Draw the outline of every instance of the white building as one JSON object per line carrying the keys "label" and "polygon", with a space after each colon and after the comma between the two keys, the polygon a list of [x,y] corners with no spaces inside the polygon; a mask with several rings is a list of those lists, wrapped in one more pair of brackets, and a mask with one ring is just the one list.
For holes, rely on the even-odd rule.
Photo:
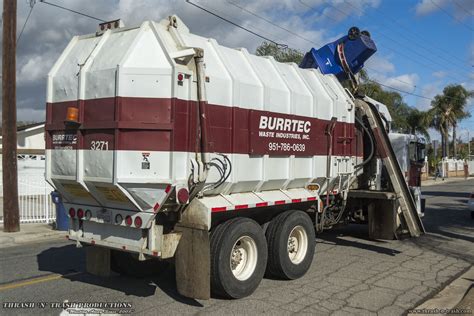
{"label": "white building", "polygon": [[[17,129],[17,142],[18,154],[33,154],[44,155],[45,147],[45,134],[44,136],[45,128],[45,123],[43,122],[41,123],[36,123],[22,126]],[[1,149],[3,140],[0,134],[0,147]]]}
{"label": "white building", "polygon": [[[18,174],[18,185],[20,216],[20,221],[24,223],[29,222],[49,222],[54,219],[54,210],[52,206],[49,194],[53,189],[45,180],[44,176],[45,172],[45,123],[37,123],[18,127],[17,132]],[[3,199],[3,183],[2,176],[1,151],[0,154],[0,224],[3,220],[3,204],[1,200]],[[3,140],[0,134],[0,149]]]}

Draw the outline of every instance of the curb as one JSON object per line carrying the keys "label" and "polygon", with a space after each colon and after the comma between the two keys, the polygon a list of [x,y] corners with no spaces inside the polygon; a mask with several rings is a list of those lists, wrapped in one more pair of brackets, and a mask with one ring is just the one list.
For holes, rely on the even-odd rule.
{"label": "curb", "polygon": [[[58,231],[52,230],[50,231],[41,232],[33,233],[21,234],[9,236],[0,236],[0,248],[6,248],[13,247],[20,244],[43,241],[53,239],[60,239],[65,238],[67,231]],[[16,233],[11,233],[14,234]]]}
{"label": "curb", "polygon": [[[414,310],[418,310],[418,312],[410,313],[406,314],[409,316],[424,314],[440,314],[433,311],[442,311],[451,310],[455,308],[462,300],[471,288],[473,285],[472,281],[474,278],[474,268],[472,265],[468,270],[459,277],[449,284],[442,290],[431,298],[413,309]],[[447,314],[445,313],[440,313],[443,314]]]}
{"label": "curb", "polygon": [[435,181],[436,180],[431,179],[422,181],[421,184],[421,186],[422,188],[428,186],[443,184],[451,183],[455,182],[466,181],[473,179],[473,177],[470,177],[466,179],[463,177],[459,177],[461,178],[445,178],[445,180],[439,179]]}

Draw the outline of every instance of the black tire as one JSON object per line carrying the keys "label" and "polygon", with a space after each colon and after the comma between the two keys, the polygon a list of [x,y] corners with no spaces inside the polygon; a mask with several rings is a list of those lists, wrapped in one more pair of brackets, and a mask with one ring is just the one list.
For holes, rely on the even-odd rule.
{"label": "black tire", "polygon": [[[273,219],[270,223],[266,233],[269,253],[266,274],[267,276],[290,280],[299,278],[307,272],[312,263],[315,249],[315,235],[314,226],[308,214],[302,211],[291,211],[291,210],[280,214]],[[298,226],[298,230],[306,232],[307,240],[307,246],[306,253],[301,253],[301,258],[295,260],[295,264],[290,258],[288,247],[290,234]]]}
{"label": "black tire", "polygon": [[349,40],[354,40],[358,38],[359,38],[361,33],[359,28],[354,26],[348,30],[348,36]]}
{"label": "black tire", "polygon": [[[252,294],[258,286],[263,278],[265,271],[267,260],[267,243],[262,229],[260,225],[254,221],[248,218],[233,218],[217,226],[211,233],[210,243],[211,259],[211,290],[214,295],[230,298],[241,298]],[[232,270],[230,262],[234,247],[241,237],[247,237],[254,241],[254,245],[256,250],[256,267],[248,278],[240,280],[235,276]]]}
{"label": "black tire", "polygon": [[133,254],[127,252],[112,250],[111,255],[111,270],[122,275],[132,276],[138,278],[144,278],[150,276],[154,276],[158,275],[169,267],[169,262],[152,259],[148,259],[144,261],[139,261],[137,256]]}

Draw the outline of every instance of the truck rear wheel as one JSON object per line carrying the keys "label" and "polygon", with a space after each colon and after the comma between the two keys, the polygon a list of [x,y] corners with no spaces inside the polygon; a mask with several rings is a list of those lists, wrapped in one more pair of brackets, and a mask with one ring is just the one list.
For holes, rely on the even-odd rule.
{"label": "truck rear wheel", "polygon": [[287,211],[280,214],[271,221],[266,232],[269,253],[267,267],[267,275],[270,276],[285,279],[295,279],[304,275],[307,271],[312,263],[315,249],[315,234],[312,221],[306,213],[301,211]]}
{"label": "truck rear wheel", "polygon": [[234,218],[217,226],[211,233],[211,289],[213,294],[230,298],[241,298],[249,295],[253,293],[260,283],[264,275],[267,261],[267,245],[263,231],[259,224],[252,220],[247,218]]}

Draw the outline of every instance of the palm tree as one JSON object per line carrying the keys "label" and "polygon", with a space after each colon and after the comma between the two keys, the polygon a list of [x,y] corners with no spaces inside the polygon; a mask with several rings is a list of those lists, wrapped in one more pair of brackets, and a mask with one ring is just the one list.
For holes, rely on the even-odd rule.
{"label": "palm tree", "polygon": [[448,156],[448,148],[449,130],[451,123],[453,120],[451,111],[445,101],[445,97],[438,95],[432,100],[431,105],[432,107],[429,111],[430,115],[432,119],[430,126],[434,128],[441,133],[441,140],[442,156],[443,158]]}
{"label": "palm tree", "polygon": [[431,120],[431,116],[429,112],[421,111],[415,108],[409,108],[408,113],[406,117],[407,132],[415,135],[419,134],[424,136],[427,141],[429,141],[430,137],[428,132],[428,128]]}
{"label": "palm tree", "polygon": [[431,103],[432,109],[429,111],[433,119],[431,126],[437,129],[442,135],[443,158],[447,156],[449,151],[448,149],[449,143],[449,130],[451,126],[453,129],[453,156],[457,156],[456,135],[456,129],[459,121],[465,118],[470,117],[470,113],[465,109],[468,99],[474,96],[474,92],[466,90],[462,85],[448,85],[443,90],[443,94],[435,96],[435,97]]}

